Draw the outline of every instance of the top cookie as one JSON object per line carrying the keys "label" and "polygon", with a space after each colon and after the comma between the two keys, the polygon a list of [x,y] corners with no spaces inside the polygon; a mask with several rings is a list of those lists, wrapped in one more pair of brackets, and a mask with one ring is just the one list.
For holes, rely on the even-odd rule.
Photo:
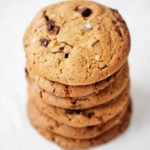
{"label": "top cookie", "polygon": [[26,31],[24,38],[24,45],[28,63],[29,63],[31,68],[38,74],[52,81],[56,81],[68,85],[85,85],[94,83],[102,80],[113,74],[115,72],[121,67],[126,60],[129,52],[130,46],[130,38],[128,29],[126,24],[117,10],[112,9],[97,3],[89,1],[84,1],[78,0],[76,1],[67,1],[55,4],[47,7],[41,10],[36,16]]}

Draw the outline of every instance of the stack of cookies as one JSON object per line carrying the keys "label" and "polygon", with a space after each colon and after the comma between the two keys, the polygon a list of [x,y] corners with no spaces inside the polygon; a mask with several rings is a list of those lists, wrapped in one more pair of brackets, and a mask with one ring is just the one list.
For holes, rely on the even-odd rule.
{"label": "stack of cookies", "polygon": [[107,142],[111,140],[125,130],[129,124],[131,113],[131,105],[129,87],[129,71],[127,59],[130,48],[130,38],[128,29],[125,22],[117,10],[109,8],[103,5],[89,1],[73,0],[75,1],[66,1],[49,6],[41,10],[36,16],[26,31],[24,38],[24,47],[27,61],[26,66],[26,75],[28,83],[28,93],[29,97],[28,104],[28,115],[31,123],[38,132],[48,139],[57,143],[62,147],[66,149],[75,149],[86,148]]}

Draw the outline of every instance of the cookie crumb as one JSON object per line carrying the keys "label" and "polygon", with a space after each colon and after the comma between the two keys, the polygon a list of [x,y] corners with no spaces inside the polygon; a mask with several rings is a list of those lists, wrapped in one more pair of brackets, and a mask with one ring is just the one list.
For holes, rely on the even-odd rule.
{"label": "cookie crumb", "polygon": [[96,55],[95,58],[98,62],[100,60],[100,56],[98,55]]}
{"label": "cookie crumb", "polygon": [[87,30],[88,29],[92,29],[92,26],[90,22],[86,22],[85,26]]}

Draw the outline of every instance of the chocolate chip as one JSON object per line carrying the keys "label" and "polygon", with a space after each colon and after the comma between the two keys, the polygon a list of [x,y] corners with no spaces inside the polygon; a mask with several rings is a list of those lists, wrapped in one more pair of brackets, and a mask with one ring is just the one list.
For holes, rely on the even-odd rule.
{"label": "chocolate chip", "polygon": [[69,54],[67,52],[64,57],[67,58],[69,57]]}
{"label": "chocolate chip", "polygon": [[55,26],[55,22],[54,21],[50,19],[51,20],[47,20],[47,28],[49,31],[53,30]]}
{"label": "chocolate chip", "polygon": [[84,111],[83,114],[85,116],[90,119],[95,113],[93,112],[88,112]]}
{"label": "chocolate chip", "polygon": [[59,49],[60,51],[64,51],[64,47],[60,47]]}
{"label": "chocolate chip", "polygon": [[46,10],[43,12],[43,16],[47,22],[49,19],[49,18],[46,14],[47,11]]}
{"label": "chocolate chip", "polygon": [[75,11],[79,13],[84,17],[89,17],[90,16],[92,12],[91,9],[82,7],[77,7],[76,6]]}
{"label": "chocolate chip", "polygon": [[54,26],[53,30],[52,31],[53,34],[57,35],[59,33],[60,29],[60,27],[58,26]]}
{"label": "chocolate chip", "polygon": [[48,40],[44,38],[42,39],[40,39],[41,45],[42,46],[47,47],[49,43],[49,40]]}
{"label": "chocolate chip", "polygon": [[123,36],[121,31],[119,27],[117,26],[116,25],[115,30],[119,35],[120,36],[122,37]]}
{"label": "chocolate chip", "polygon": [[60,27],[54,24],[56,23],[52,20],[50,18],[47,22],[47,27],[48,31],[51,31],[51,33],[57,35],[59,32],[60,31]]}
{"label": "chocolate chip", "polygon": [[76,105],[76,101],[72,101],[71,103],[72,105]]}
{"label": "chocolate chip", "polygon": [[71,110],[67,109],[66,112],[68,114],[80,114],[81,112],[81,110]]}

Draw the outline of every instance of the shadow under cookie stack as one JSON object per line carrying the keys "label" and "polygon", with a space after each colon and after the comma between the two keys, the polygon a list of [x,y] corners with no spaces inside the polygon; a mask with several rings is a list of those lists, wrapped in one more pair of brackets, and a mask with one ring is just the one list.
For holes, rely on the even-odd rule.
{"label": "shadow under cookie stack", "polygon": [[120,15],[117,10],[112,9],[97,3],[86,1],[67,1],[61,3],[55,4],[42,9],[34,19],[26,32],[24,38],[24,46],[27,60],[26,67],[26,76],[28,83],[28,94],[29,98],[28,103],[28,116],[31,123],[36,130],[42,135],[48,139],[55,142],[65,149],[78,149],[87,148],[108,142],[124,131],[128,126],[130,121],[131,111],[129,72],[127,59],[130,48],[130,39],[128,29],[125,22]]}

